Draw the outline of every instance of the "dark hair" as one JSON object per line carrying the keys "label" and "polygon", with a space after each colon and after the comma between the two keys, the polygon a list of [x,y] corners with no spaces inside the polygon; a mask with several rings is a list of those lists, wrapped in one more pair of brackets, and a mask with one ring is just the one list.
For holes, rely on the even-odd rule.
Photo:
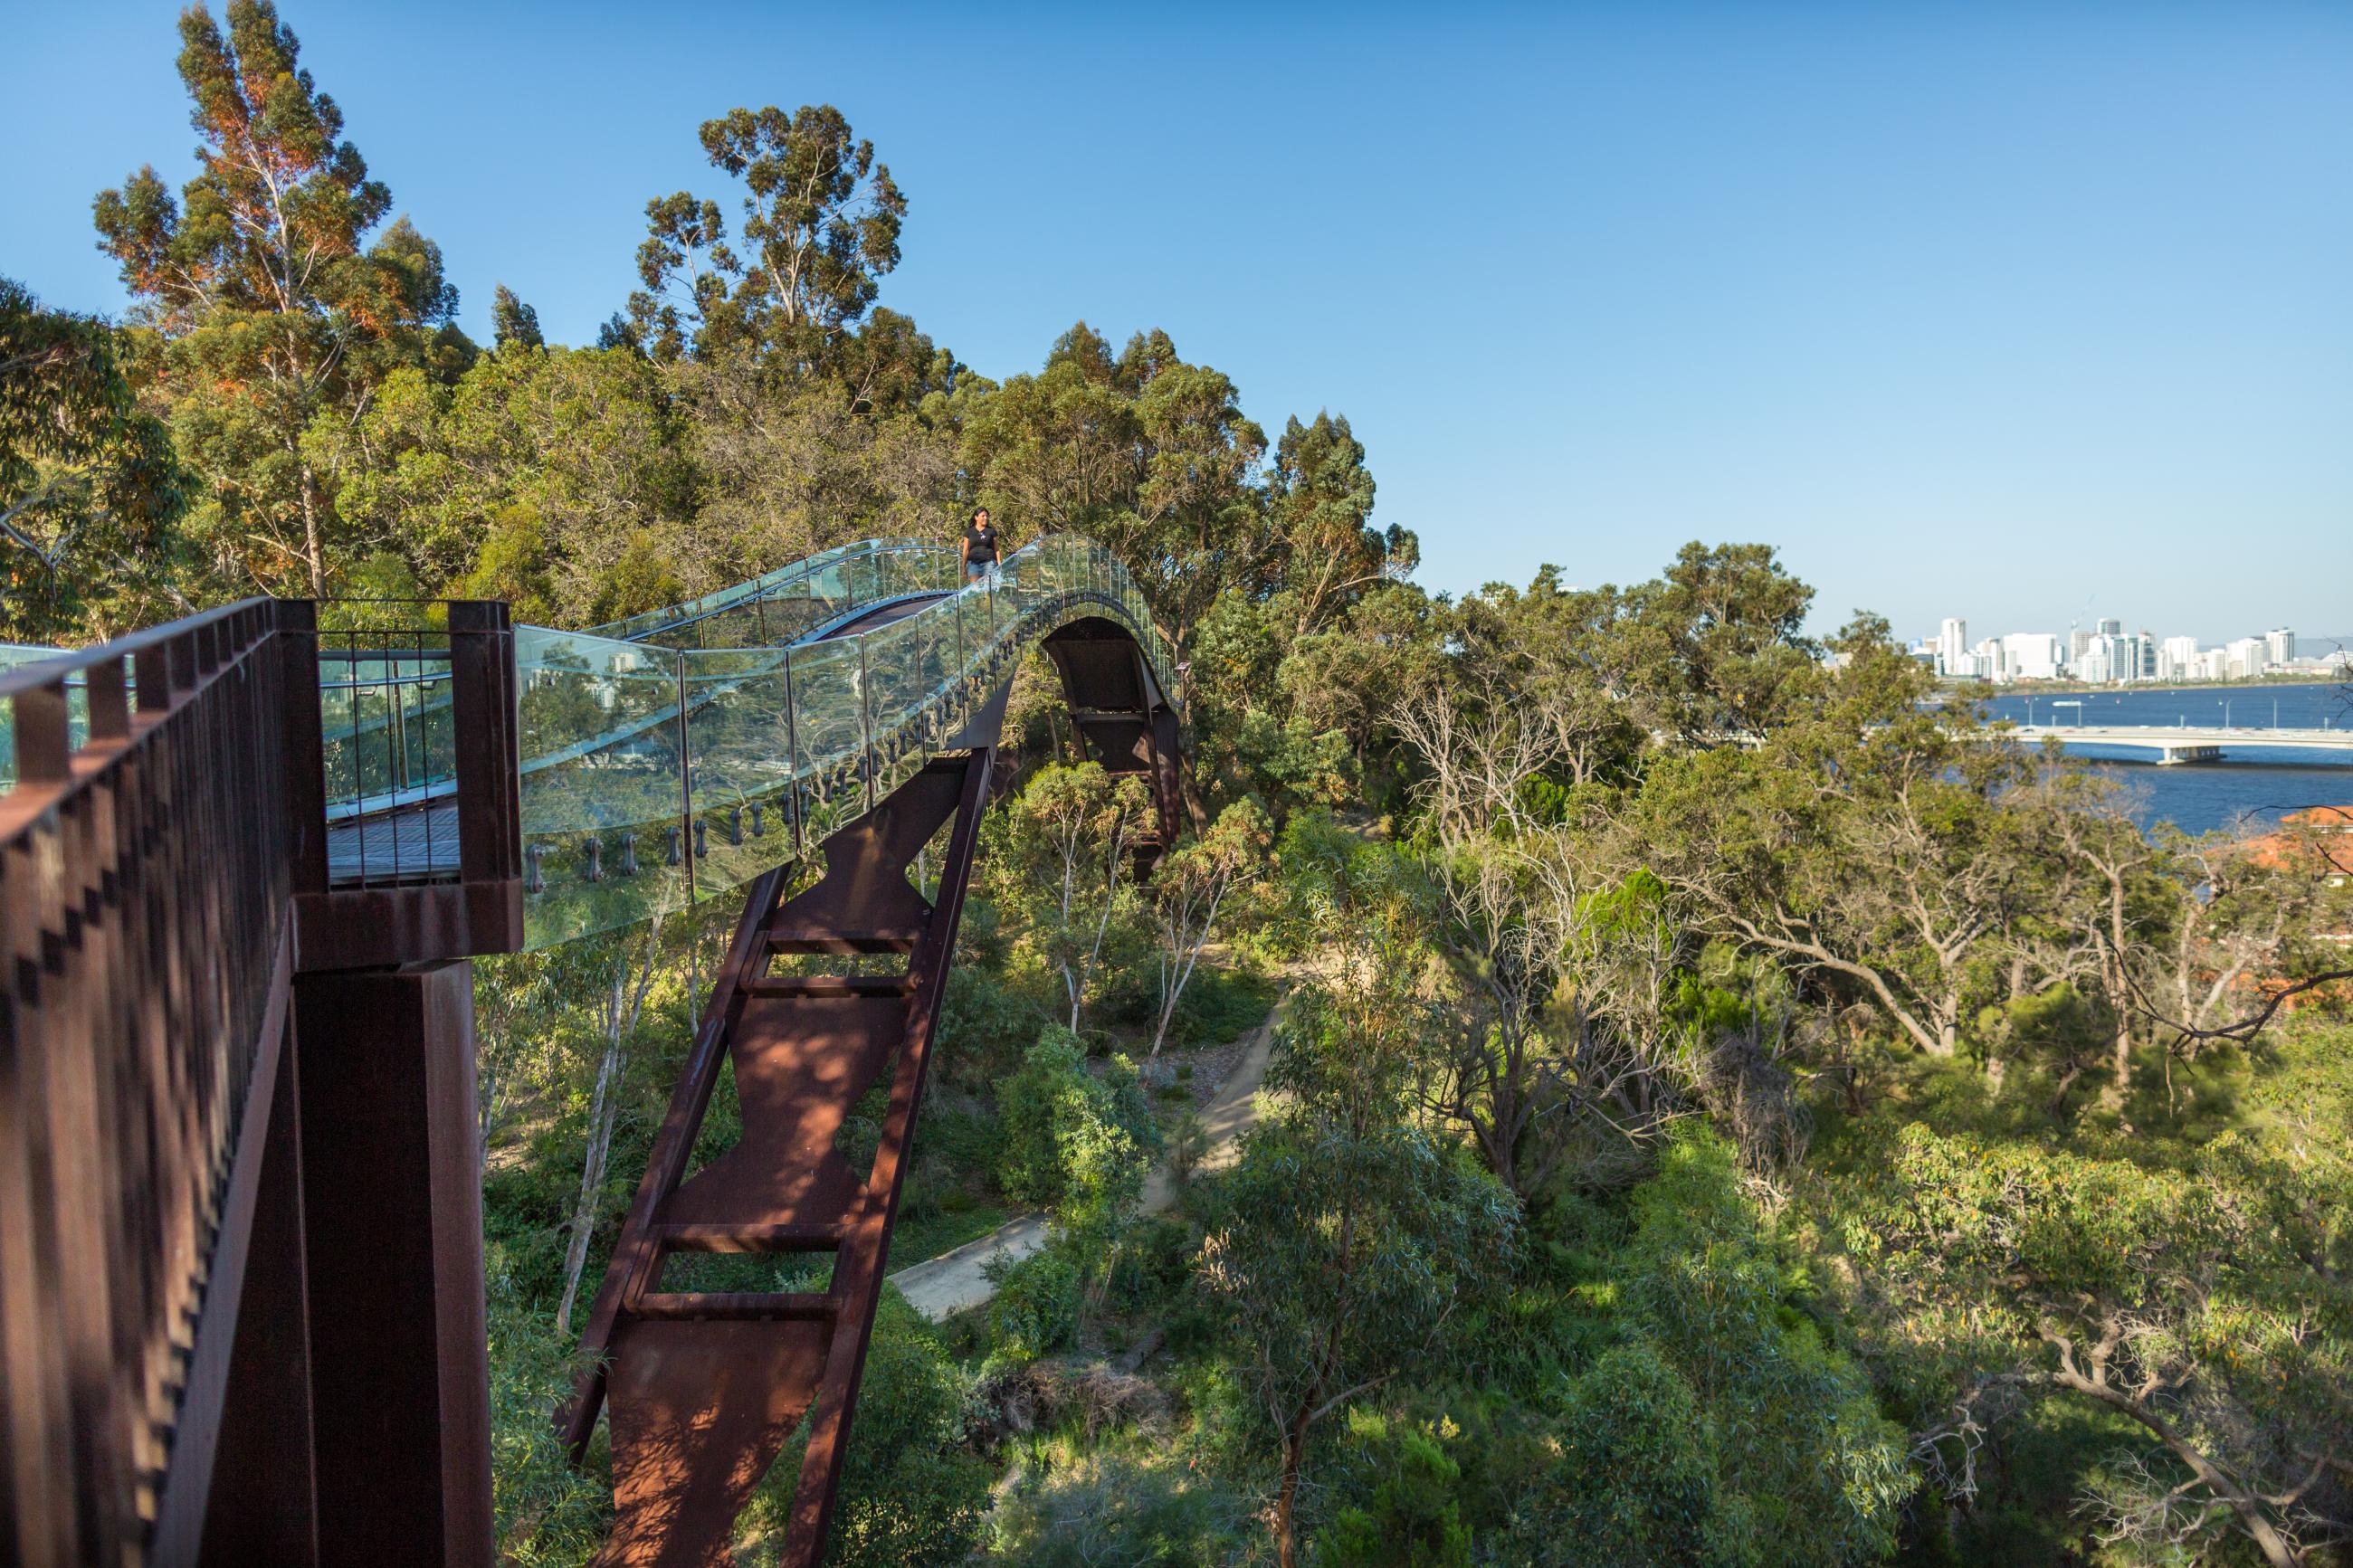
{"label": "dark hair", "polygon": [[974,510],[968,521],[976,522],[988,512],[988,508],[982,506]]}

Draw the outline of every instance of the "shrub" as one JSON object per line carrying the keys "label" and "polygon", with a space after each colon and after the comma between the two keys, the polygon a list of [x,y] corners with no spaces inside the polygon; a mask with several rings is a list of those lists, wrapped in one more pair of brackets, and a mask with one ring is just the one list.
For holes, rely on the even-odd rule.
{"label": "shrub", "polygon": [[1019,1263],[989,1270],[997,1289],[986,1311],[995,1354],[1021,1363],[1050,1353],[1069,1342],[1077,1325],[1083,1271],[1070,1242],[1058,1240]]}
{"label": "shrub", "polygon": [[1456,1495],[1462,1470],[1441,1447],[1441,1438],[1453,1434],[1450,1427],[1425,1429],[1393,1424],[1376,1415],[1351,1414],[1351,1435],[1372,1450],[1380,1476],[1365,1505],[1342,1508],[1316,1539],[1308,1558],[1313,1568],[1469,1568],[1472,1547],[1471,1531],[1464,1526]]}
{"label": "shrub", "polygon": [[1028,1052],[1020,1069],[998,1084],[1000,1145],[997,1173],[1005,1191],[1018,1202],[1057,1209],[1072,1226],[1099,1224],[1127,1209],[1139,1198],[1145,1173],[1160,1148],[1161,1137],[1138,1077],[1126,1058],[1115,1056],[1100,1077],[1090,1074],[1075,1036],[1053,1027]]}
{"label": "shrub", "polygon": [[1245,1560],[1252,1542],[1246,1509],[1229,1494],[1202,1478],[1167,1467],[1150,1467],[1115,1456],[1091,1454],[1048,1476],[1017,1481],[999,1509],[991,1562],[1033,1568],[1090,1568],[1102,1563],[1150,1563],[1158,1568],[1217,1568]]}

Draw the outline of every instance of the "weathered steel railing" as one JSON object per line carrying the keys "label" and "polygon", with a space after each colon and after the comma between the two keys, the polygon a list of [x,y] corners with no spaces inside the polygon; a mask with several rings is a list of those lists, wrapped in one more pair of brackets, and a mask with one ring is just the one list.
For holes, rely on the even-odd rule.
{"label": "weathered steel railing", "polygon": [[[400,990],[434,983],[463,1002],[462,973],[433,980],[415,962],[515,947],[522,941],[512,641],[503,605],[455,603],[438,614],[452,721],[447,855],[336,872],[325,794],[320,634],[312,604],[254,599],[83,651],[14,662],[0,676],[0,1562],[24,1564],[320,1559],[319,1498],[344,1483],[311,1435],[375,1403],[420,1404],[390,1367],[368,1364],[367,1339],[396,1338],[392,1284],[418,1263],[458,1273],[479,1241],[478,1208],[408,1203],[400,1184],[421,1163],[415,1125],[344,1114],[309,1156],[316,1184],[306,1205],[299,1103],[404,1107],[419,1084],[463,1066],[453,1122],[470,1120],[470,1035],[459,1012],[406,1029]],[[308,1312],[310,1289],[384,1305],[386,1320],[357,1328],[354,1352]],[[425,1412],[461,1448],[487,1416],[461,1398]],[[343,1262],[313,1230],[363,1240]],[[429,1476],[413,1495],[452,1496]]]}
{"label": "weathered steel railing", "polygon": [[[222,1408],[227,1337],[195,1333],[198,1321],[225,1313],[232,1322],[259,1172],[241,1135],[266,1114],[283,1052],[293,960],[292,869],[320,834],[311,605],[256,600],[0,676],[0,696],[14,708],[16,784],[0,799],[0,949],[10,966],[0,996],[0,1554],[25,1563],[136,1561],[153,1546],[194,1545]],[[69,738],[68,679],[87,691],[87,734]]]}

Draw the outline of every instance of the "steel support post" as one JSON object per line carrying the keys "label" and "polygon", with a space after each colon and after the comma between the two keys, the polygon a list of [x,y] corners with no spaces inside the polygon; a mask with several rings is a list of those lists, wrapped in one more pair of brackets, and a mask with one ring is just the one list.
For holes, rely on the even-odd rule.
{"label": "steel support post", "polygon": [[296,1032],[320,1556],[322,1564],[428,1563],[486,1568],[493,1562],[489,1411],[470,963],[458,960],[387,969],[310,973],[296,980]]}

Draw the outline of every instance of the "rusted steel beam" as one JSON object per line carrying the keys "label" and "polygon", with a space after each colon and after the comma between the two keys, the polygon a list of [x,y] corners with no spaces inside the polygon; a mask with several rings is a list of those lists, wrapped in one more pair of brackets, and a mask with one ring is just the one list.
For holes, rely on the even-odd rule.
{"label": "rusted steel beam", "polygon": [[[610,1405],[617,1521],[600,1561],[611,1564],[723,1563],[735,1515],[806,1414],[812,1423],[785,1552],[787,1563],[815,1563],[829,1517],[847,1429],[885,1267],[887,1246],[994,755],[984,752],[932,762],[822,847],[825,874],[789,900],[775,874],[756,884],[591,1318],[586,1339],[597,1367],[586,1374],[565,1427],[575,1452],[586,1446],[600,1405]],[[832,1253],[831,1277],[822,1290],[708,1291],[663,1288],[670,1257],[716,1252]],[[777,949],[798,952],[910,952],[905,975],[767,978],[761,972]],[[734,1146],[691,1174],[685,1165],[723,1060],[733,1070],[744,1132]],[[834,1134],[871,1084],[888,1081],[891,1098],[879,1149],[868,1170],[853,1170],[834,1147]],[[941,827],[954,823],[936,907],[912,886],[907,870]]]}
{"label": "rusted steel beam", "polygon": [[[313,1561],[317,1502],[387,1496],[378,1471],[399,1472],[401,1453],[374,1454],[357,1482],[313,1485],[315,1441],[348,1439],[354,1428],[310,1418],[318,1377],[334,1375],[311,1346],[322,1317],[331,1336],[396,1299],[386,1290],[339,1300],[332,1269],[312,1267],[343,1239],[396,1258],[407,1212],[344,1215],[345,1229],[322,1238],[319,1219],[367,1181],[329,1183],[306,1205],[292,1016],[296,972],[308,966],[519,944],[512,664],[502,607],[460,606],[454,621],[465,667],[468,766],[487,828],[470,841],[486,879],[351,904],[328,888],[316,613],[307,603],[255,599],[0,675],[20,768],[0,790],[0,1563]],[[433,1234],[463,1241],[435,1253],[426,1373],[437,1381],[439,1537],[414,1560],[488,1562],[487,1425],[466,1416],[485,1405],[470,1035],[429,1028],[403,1037],[433,1056],[434,1134],[377,1145],[369,1172],[430,1171]],[[335,1537],[344,1561],[379,1561],[393,1507]],[[343,1009],[334,1026],[396,1027],[396,1012]],[[349,1155],[364,1118],[321,1134]],[[354,1062],[323,1055],[322,1093]],[[327,1027],[313,1020],[310,1050],[325,1051]],[[362,1349],[386,1324],[361,1321]]]}

